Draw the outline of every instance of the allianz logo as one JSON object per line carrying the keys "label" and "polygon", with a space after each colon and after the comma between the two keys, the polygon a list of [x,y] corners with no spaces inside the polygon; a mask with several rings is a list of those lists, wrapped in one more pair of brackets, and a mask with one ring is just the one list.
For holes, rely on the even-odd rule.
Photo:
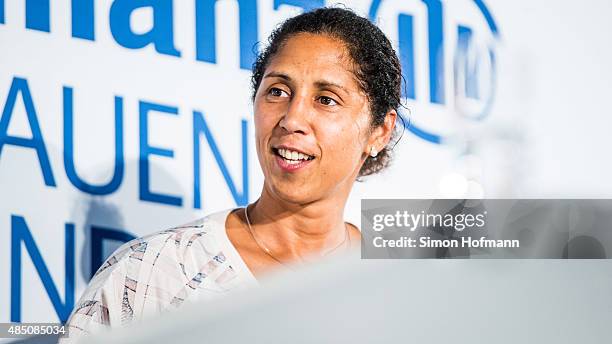
{"label": "allianz logo", "polygon": [[[402,114],[410,117],[407,129],[418,137],[433,143],[444,143],[446,132],[440,130],[437,120],[431,123],[423,113],[438,112],[457,114],[471,121],[481,120],[489,114],[495,94],[496,63],[495,44],[499,38],[499,30],[491,12],[482,0],[372,0],[367,8],[369,18],[380,26],[396,45],[402,66],[405,82],[402,95],[415,111],[414,115]],[[107,21],[113,38],[118,45],[128,49],[140,49],[152,45],[156,53],[182,58],[182,53],[174,41],[174,28],[173,0],[115,0],[110,3]],[[218,19],[215,10],[216,0],[193,0],[195,20],[195,61],[217,64],[217,34],[215,26]],[[255,59],[254,49],[260,40],[259,24],[262,9],[257,0],[236,0],[238,5],[238,20],[239,68],[249,71]],[[95,25],[96,17],[94,0],[71,0],[71,37],[91,41],[96,41]],[[25,0],[25,24],[26,29],[50,33],[50,0]],[[152,26],[147,32],[134,32],[130,20],[132,13],[145,7],[150,8],[152,15]],[[326,5],[325,0],[273,0],[271,11],[277,11],[281,6],[286,5],[308,10]],[[8,25],[5,13],[5,0],[0,0],[0,24]]]}
{"label": "allianz logo", "polygon": [[400,58],[405,84],[402,94],[410,109],[410,113],[403,111],[402,116],[406,118],[407,130],[420,138],[432,143],[440,144],[456,136],[457,127],[465,126],[465,122],[477,122],[483,119],[489,114],[493,104],[496,85],[496,46],[499,40],[499,30],[491,12],[483,0],[373,0],[369,8],[369,18],[380,26],[395,43]]}

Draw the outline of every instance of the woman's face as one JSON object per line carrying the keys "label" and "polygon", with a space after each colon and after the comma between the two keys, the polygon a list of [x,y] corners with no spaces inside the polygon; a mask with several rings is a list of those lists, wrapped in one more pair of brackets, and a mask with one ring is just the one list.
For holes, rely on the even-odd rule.
{"label": "woman's face", "polygon": [[257,150],[259,161],[265,177],[265,188],[275,196],[289,202],[302,204],[325,198],[343,195],[347,196],[366,156],[371,139],[369,127],[371,119],[368,99],[355,77],[351,59],[341,42],[327,36],[302,33],[291,37],[271,59],[255,96],[254,104]]}

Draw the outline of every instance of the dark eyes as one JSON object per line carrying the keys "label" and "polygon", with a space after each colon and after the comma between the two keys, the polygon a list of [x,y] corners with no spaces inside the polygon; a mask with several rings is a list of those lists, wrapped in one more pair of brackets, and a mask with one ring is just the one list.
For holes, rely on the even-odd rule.
{"label": "dark eyes", "polygon": [[283,95],[288,96],[288,94],[284,91],[278,88],[277,88],[274,87],[269,90],[269,94],[274,97],[282,97]]}
{"label": "dark eyes", "polygon": [[[285,91],[281,89],[276,87],[272,87],[268,92],[268,95],[272,97],[278,98],[289,97],[289,94]],[[332,106],[339,105],[337,101],[331,97],[327,96],[318,96],[317,101],[326,106]]]}
{"label": "dark eyes", "polygon": [[322,96],[318,98],[318,99],[321,104],[328,106],[333,106],[338,104],[333,98],[325,96]]}

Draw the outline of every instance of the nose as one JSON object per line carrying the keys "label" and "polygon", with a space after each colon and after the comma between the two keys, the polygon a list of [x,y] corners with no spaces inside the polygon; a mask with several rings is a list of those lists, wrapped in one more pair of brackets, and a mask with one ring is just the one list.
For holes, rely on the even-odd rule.
{"label": "nose", "polygon": [[312,109],[306,96],[297,94],[295,94],[290,101],[286,112],[279,122],[279,126],[290,133],[308,134],[310,131],[310,127],[309,120]]}

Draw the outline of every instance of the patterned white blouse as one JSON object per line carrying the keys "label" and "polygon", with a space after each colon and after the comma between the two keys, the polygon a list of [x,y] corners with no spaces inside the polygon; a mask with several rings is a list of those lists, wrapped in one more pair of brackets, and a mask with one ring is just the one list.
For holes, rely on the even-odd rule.
{"label": "patterned white blouse", "polygon": [[256,286],[258,283],[227,236],[225,226],[226,219],[232,209],[219,212],[185,225],[155,233],[129,242],[121,246],[97,271],[72,313],[68,321],[69,337],[59,340],[63,344],[76,342],[87,335],[108,327],[119,327],[138,320],[174,310],[186,302],[192,302],[216,298],[231,291]]}

